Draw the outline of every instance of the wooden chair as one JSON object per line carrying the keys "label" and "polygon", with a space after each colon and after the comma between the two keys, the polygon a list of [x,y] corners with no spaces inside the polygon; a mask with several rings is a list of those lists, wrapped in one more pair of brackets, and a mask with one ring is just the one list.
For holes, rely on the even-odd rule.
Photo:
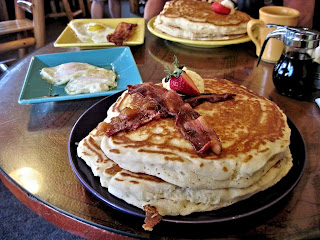
{"label": "wooden chair", "polygon": [[[52,12],[47,14],[46,17],[55,18],[59,17],[63,17],[67,16],[68,20],[71,21],[76,16],[82,14],[82,18],[86,16],[86,12],[85,7],[83,0],[77,0],[79,2],[77,2],[79,9],[72,11],[69,1],[70,0],[62,0],[58,1],[58,5],[61,1],[62,7],[61,11],[58,11],[56,4],[56,1],[50,0],[50,4],[51,6]],[[75,4],[72,5],[76,5],[76,0],[75,0],[71,1]],[[88,2],[91,4],[89,0]]]}
{"label": "wooden chair", "polygon": [[[16,20],[9,20],[0,22],[0,36],[5,35],[12,34],[16,34],[16,39],[8,38],[9,40],[5,42],[0,43],[0,53],[6,52],[19,49],[19,57],[23,57],[26,53],[28,47],[35,45],[37,49],[45,44],[45,20],[44,15],[43,0],[14,0]],[[25,13],[26,11],[32,14],[33,21],[25,17]],[[33,36],[31,37],[27,36],[27,31],[33,31]],[[1,4],[5,3],[4,0]]]}
{"label": "wooden chair", "polygon": [[0,0],[0,21],[5,21],[9,20],[9,18],[6,4],[5,0]]}

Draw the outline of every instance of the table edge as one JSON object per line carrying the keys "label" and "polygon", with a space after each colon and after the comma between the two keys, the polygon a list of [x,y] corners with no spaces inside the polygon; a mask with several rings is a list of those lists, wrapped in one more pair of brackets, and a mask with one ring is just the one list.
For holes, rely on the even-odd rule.
{"label": "table edge", "polygon": [[8,190],[22,203],[26,206],[32,211],[59,228],[81,237],[88,239],[113,239],[117,240],[128,239],[137,239],[133,236],[131,237],[123,235],[112,230],[108,231],[102,228],[100,228],[98,224],[94,225],[91,224],[86,220],[74,217],[72,215],[51,206],[27,191],[17,183],[8,175],[4,171],[0,166],[0,179]]}

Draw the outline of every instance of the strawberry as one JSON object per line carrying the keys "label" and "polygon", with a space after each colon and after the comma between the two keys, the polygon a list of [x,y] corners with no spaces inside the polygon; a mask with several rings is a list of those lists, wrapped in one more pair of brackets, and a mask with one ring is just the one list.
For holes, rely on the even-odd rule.
{"label": "strawberry", "polygon": [[174,58],[174,63],[173,63],[175,67],[173,71],[171,73],[170,69],[169,69],[165,71],[168,75],[165,80],[166,82],[170,81],[170,89],[174,90],[181,94],[194,96],[195,95],[200,95],[200,92],[194,83],[192,79],[188,76],[184,70],[182,70],[184,66],[179,66],[178,60],[175,55]]}
{"label": "strawberry", "polygon": [[227,15],[231,12],[231,9],[217,2],[213,2],[212,6],[211,4],[211,9],[216,13],[220,14]]}
{"label": "strawberry", "polygon": [[189,95],[191,96],[200,95],[200,93],[196,86],[194,84],[191,78],[184,72],[177,78],[173,76],[170,80],[170,88],[184,95]]}

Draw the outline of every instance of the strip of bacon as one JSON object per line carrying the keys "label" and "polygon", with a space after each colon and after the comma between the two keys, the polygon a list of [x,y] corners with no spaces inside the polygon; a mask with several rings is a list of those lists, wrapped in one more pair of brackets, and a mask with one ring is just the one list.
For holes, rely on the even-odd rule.
{"label": "strip of bacon", "polygon": [[146,214],[146,217],[144,221],[146,223],[142,226],[145,230],[149,231],[152,231],[154,226],[160,222],[162,218],[162,217],[158,212],[156,208],[150,205],[146,205],[143,207]]}
{"label": "strip of bacon", "polygon": [[147,98],[143,98],[139,100],[140,108],[131,108],[127,107],[120,111],[118,116],[111,119],[110,123],[104,123],[103,128],[107,136],[109,137],[123,130],[130,131],[134,130],[150,121],[154,119],[158,119],[167,115],[165,112],[161,111],[160,106],[152,100]]}
{"label": "strip of bacon", "polygon": [[132,86],[133,85],[128,85],[128,90],[129,94],[136,93],[140,94],[145,97],[149,97],[155,101],[160,105],[162,109],[168,112],[171,116],[175,117],[176,121],[176,125],[178,129],[186,140],[189,140],[196,151],[200,155],[210,148],[217,155],[221,153],[222,149],[221,143],[217,135],[214,130],[208,127],[209,126],[204,117],[200,118],[200,114],[195,111],[189,104],[184,102],[180,96],[174,91],[166,89],[160,86],[156,85],[152,83],[145,83]]}
{"label": "strip of bacon", "polygon": [[198,113],[194,111],[192,113],[191,109],[193,110],[190,105],[186,103],[187,104],[183,105],[176,119],[176,125],[178,129],[183,136],[186,140],[190,141],[197,153],[200,155],[207,151],[210,147],[214,153],[219,154],[221,153],[222,149],[221,143],[219,138],[213,129],[209,126],[204,117],[199,115]]}
{"label": "strip of bacon", "polygon": [[202,94],[198,96],[186,98],[184,101],[190,104],[193,108],[207,101],[213,103],[225,101],[231,99],[236,95],[234,94],[229,93],[219,94],[214,94],[211,93],[207,94]]}
{"label": "strip of bacon", "polygon": [[107,36],[107,40],[110,42],[114,43],[118,46],[124,45],[123,44],[123,42],[127,40],[132,36],[134,29],[137,25],[138,24],[133,24],[124,22],[120,22],[117,26],[114,32],[108,35]]}

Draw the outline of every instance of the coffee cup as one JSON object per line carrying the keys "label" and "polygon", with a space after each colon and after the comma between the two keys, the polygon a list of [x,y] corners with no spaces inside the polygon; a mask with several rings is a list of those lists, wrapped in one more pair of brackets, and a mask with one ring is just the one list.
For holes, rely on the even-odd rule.
{"label": "coffee cup", "polygon": [[[256,47],[256,55],[259,56],[260,54],[262,45],[268,34],[276,28],[267,28],[265,24],[274,24],[288,26],[296,26],[300,15],[299,11],[295,9],[281,6],[267,6],[259,9],[259,19],[253,19],[249,21],[247,27],[247,31],[248,35]],[[278,62],[283,50],[284,45],[281,40],[274,39],[270,39],[267,44],[261,59],[266,62],[274,63]]]}

